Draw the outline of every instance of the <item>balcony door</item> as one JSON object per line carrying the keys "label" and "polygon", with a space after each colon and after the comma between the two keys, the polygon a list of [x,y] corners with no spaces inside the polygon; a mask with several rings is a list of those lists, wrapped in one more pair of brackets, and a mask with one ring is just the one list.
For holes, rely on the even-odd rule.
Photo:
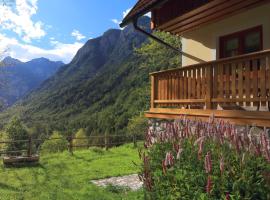
{"label": "balcony door", "polygon": [[245,54],[263,50],[263,35],[262,26],[259,26],[228,35],[220,37],[220,58],[224,58]]}

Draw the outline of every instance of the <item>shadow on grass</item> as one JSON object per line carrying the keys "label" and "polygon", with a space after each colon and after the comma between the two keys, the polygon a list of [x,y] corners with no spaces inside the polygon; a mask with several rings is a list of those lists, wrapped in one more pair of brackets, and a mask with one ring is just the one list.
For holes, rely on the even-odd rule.
{"label": "shadow on grass", "polygon": [[13,169],[20,168],[40,168],[45,169],[45,168],[42,164],[38,163],[34,163],[28,164],[30,163],[17,163],[15,164],[5,164],[4,167],[7,168],[15,168]]}
{"label": "shadow on grass", "polygon": [[5,184],[0,182],[0,188],[6,190],[15,191],[13,192],[18,192],[19,190],[15,187]]}
{"label": "shadow on grass", "polygon": [[73,154],[72,157],[73,157],[77,160],[80,160],[85,162],[90,163],[96,160],[98,158],[94,158],[88,159],[82,156],[79,156],[75,154]]}

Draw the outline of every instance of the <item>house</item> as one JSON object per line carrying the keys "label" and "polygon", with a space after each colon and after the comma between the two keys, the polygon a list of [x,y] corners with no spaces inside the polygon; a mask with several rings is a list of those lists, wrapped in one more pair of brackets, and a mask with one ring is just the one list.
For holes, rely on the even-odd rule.
{"label": "house", "polygon": [[192,118],[207,120],[211,115],[239,125],[250,125],[265,126],[270,127],[270,53],[270,0],[149,0],[139,0],[132,10],[124,19],[121,26],[133,23],[137,29],[172,49],[177,50],[151,34],[144,31],[137,26],[137,19],[150,11],[152,15],[152,29],[168,32],[182,38],[182,50],[178,50],[182,57],[183,67],[151,73],[151,108],[145,115],[150,118],[175,119],[182,115]]}

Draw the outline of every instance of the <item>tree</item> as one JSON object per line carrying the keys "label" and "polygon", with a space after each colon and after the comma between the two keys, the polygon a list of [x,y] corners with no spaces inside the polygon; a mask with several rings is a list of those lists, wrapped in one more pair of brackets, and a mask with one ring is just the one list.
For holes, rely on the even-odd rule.
{"label": "tree", "polygon": [[[87,146],[89,143],[88,139],[86,138],[87,136],[85,129],[79,129],[75,135],[74,139],[73,140],[73,146],[86,147],[87,147]],[[84,138],[86,139],[83,139]]]}
{"label": "tree", "polygon": [[[141,48],[137,49],[136,48],[136,53],[142,58],[144,59],[144,63],[143,63],[142,67],[149,68],[154,71],[164,70],[170,68],[178,67],[181,66],[181,54],[178,53],[162,45],[154,40],[151,39],[149,43],[147,43],[143,44]],[[168,33],[164,32],[158,32],[155,32],[155,35],[171,45],[177,48],[181,49],[182,46],[180,37],[177,37]]]}
{"label": "tree", "polygon": [[147,130],[148,124],[148,120],[144,116],[138,115],[140,116],[136,116],[130,119],[128,125],[127,130],[128,128],[128,133],[133,136],[134,147],[137,147],[137,138],[143,138],[144,135],[146,130]]}
{"label": "tree", "polygon": [[[12,141],[19,140],[28,140],[29,136],[26,129],[22,123],[21,120],[16,117],[12,119],[6,127],[5,130],[7,137],[7,139]],[[27,146],[27,142],[15,142],[7,145],[7,150],[10,151],[18,151],[25,150]]]}
{"label": "tree", "polygon": [[68,144],[67,140],[59,133],[60,132],[54,131],[51,137],[42,144],[41,148],[42,152],[47,153],[55,153],[62,152],[67,149]]}

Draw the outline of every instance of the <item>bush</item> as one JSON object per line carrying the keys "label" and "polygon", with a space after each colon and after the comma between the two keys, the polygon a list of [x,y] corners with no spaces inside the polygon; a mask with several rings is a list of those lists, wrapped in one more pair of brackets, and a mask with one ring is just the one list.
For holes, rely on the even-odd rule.
{"label": "bush", "polygon": [[[75,146],[75,148],[81,148],[79,147],[86,148],[89,144],[89,140],[88,142],[86,131],[83,129],[79,129],[77,133],[76,133],[74,138],[73,141],[73,146]],[[83,139],[84,138],[86,139]]]}
{"label": "bush", "polygon": [[51,137],[43,143],[41,147],[41,151],[45,153],[53,153],[62,152],[67,149],[68,143],[68,141],[58,132],[54,131]]}
{"label": "bush", "polygon": [[132,118],[131,118],[128,124],[128,134],[132,135],[133,137],[133,141],[135,146],[137,146],[137,139],[143,139],[143,135],[144,137],[146,130],[147,132],[148,123],[148,119],[143,116],[136,116]]}
{"label": "bush", "polygon": [[[19,119],[15,117],[15,118],[12,119],[6,127],[5,130],[7,140],[15,141],[16,140],[28,140],[29,138],[28,134],[26,129],[22,123]],[[17,142],[15,143],[8,143],[10,144],[6,145],[7,151],[17,151],[26,150],[27,148],[27,142]],[[19,155],[22,153],[16,153]]]}
{"label": "bush", "polygon": [[151,199],[255,199],[270,199],[270,155],[269,136],[263,131],[257,136],[249,134],[249,130],[239,130],[229,124],[225,124],[222,122],[216,122],[212,121],[211,123],[193,122],[184,119],[176,122],[169,122],[161,124],[161,128],[153,129],[149,130],[146,139],[145,147],[147,148],[145,152],[140,154],[144,162],[141,178],[144,180],[147,192],[147,196]]}

